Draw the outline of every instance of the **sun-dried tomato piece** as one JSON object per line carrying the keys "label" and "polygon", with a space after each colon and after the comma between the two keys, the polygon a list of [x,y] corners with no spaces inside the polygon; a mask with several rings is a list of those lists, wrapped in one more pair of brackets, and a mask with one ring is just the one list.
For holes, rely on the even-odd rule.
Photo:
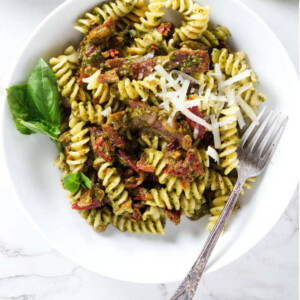
{"label": "sun-dried tomato piece", "polygon": [[209,57],[208,51],[202,50],[176,50],[170,53],[170,59],[165,68],[169,71],[173,69],[178,69],[183,72],[186,73],[190,73],[207,72],[209,69],[210,58]]}
{"label": "sun-dried tomato piece", "polygon": [[111,49],[107,51],[109,52],[108,53],[111,58],[115,58],[119,56],[120,56],[120,52],[116,49]]}
{"label": "sun-dried tomato piece", "polygon": [[164,36],[168,36],[170,34],[172,27],[173,27],[171,23],[162,23],[157,29],[157,31],[161,33]]}
{"label": "sun-dried tomato piece", "polygon": [[102,124],[101,126],[104,133],[114,146],[115,146],[122,149],[126,148],[126,143],[123,138],[119,135],[117,131],[115,131],[113,127],[109,125],[105,124]]}
{"label": "sun-dried tomato piece", "polygon": [[140,171],[136,164],[136,162],[134,158],[129,155],[129,154],[124,151],[120,149],[119,148],[118,153],[121,157],[135,172],[139,173]]}
{"label": "sun-dried tomato piece", "polygon": [[114,69],[109,71],[104,74],[100,74],[98,77],[98,82],[101,83],[115,83],[119,81],[119,77],[118,77],[116,69]]}
{"label": "sun-dried tomato piece", "polygon": [[[206,128],[204,126],[197,123],[186,117],[188,123],[193,129],[197,128],[198,130],[198,132],[197,137],[198,137],[202,139],[206,131]],[[203,116],[201,112],[199,111],[197,106],[195,106],[188,109],[197,116],[201,118],[203,118]]]}
{"label": "sun-dried tomato piece", "polygon": [[174,225],[178,225],[180,223],[181,213],[181,209],[177,211],[178,210],[173,209],[173,210],[164,209],[164,211],[166,215]]}
{"label": "sun-dried tomato piece", "polygon": [[113,153],[111,146],[108,142],[104,140],[103,136],[101,136],[96,138],[95,143],[94,149],[97,154],[105,160],[109,162],[112,162],[113,160],[112,151]]}

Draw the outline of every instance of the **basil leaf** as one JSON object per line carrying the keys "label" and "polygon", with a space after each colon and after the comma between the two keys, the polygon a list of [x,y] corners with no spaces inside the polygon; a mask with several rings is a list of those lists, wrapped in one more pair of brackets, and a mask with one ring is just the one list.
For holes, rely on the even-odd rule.
{"label": "basil leaf", "polygon": [[61,123],[61,117],[59,107],[59,96],[57,84],[57,80],[55,75],[44,60],[40,58],[38,62],[30,76],[28,80],[28,94],[31,98],[30,107],[33,120],[43,120],[51,125],[59,127]]}
{"label": "basil leaf", "polygon": [[[42,58],[40,59],[30,76],[27,84],[22,84],[13,86],[8,89],[8,103],[15,123],[17,128],[21,133],[26,134],[40,133],[48,135],[54,142],[60,133],[61,116],[59,108],[59,97],[57,85],[57,81],[55,75]],[[61,146],[57,141],[56,145],[61,148]]]}
{"label": "basil leaf", "polygon": [[73,173],[66,175],[63,179],[64,187],[72,193],[76,193],[78,190],[80,186],[80,174],[78,173]]}
{"label": "basil leaf", "polygon": [[41,133],[47,135],[48,135],[53,139],[57,139],[58,134],[59,136],[60,130],[56,127],[54,127],[46,123],[45,124],[41,122],[35,121],[26,121],[19,119],[18,121],[25,127],[26,127],[32,131],[34,133]]}
{"label": "basil leaf", "polygon": [[80,177],[81,183],[81,185],[86,188],[91,189],[92,184],[90,179],[81,172],[80,174],[81,178]]}
{"label": "basil leaf", "polygon": [[85,188],[91,189],[92,184],[90,179],[82,173],[83,172],[77,173],[76,172],[67,175],[64,177],[63,182],[67,190],[68,190],[72,193],[73,193],[77,192],[80,186],[80,185],[84,187]]}
{"label": "basil leaf", "polygon": [[30,115],[29,104],[30,100],[27,95],[27,84],[20,84],[11,87],[7,89],[8,97],[7,96],[10,111],[11,111],[13,118],[14,121],[19,132],[23,134],[30,134],[35,133],[27,127],[21,124],[19,120],[25,120],[25,121],[30,119]]}

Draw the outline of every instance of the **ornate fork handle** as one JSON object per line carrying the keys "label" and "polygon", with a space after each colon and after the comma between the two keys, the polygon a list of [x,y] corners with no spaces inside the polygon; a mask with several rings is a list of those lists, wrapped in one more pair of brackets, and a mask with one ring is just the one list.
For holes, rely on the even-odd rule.
{"label": "ornate fork handle", "polygon": [[206,266],[209,258],[222,232],[224,227],[228,220],[233,209],[236,204],[246,178],[239,177],[229,198],[224,208],[208,238],[202,250],[195,263],[185,278],[182,282],[173,296],[170,300],[192,300],[196,292],[197,287]]}

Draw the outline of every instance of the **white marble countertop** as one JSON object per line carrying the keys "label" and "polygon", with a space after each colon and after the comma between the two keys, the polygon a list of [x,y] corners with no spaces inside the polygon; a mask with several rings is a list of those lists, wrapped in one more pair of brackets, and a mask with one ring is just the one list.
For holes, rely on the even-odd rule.
{"label": "white marble countertop", "polygon": [[[159,299],[169,299],[179,283],[165,284],[134,284],[111,279],[93,273],[77,265],[60,254],[44,241],[40,235],[36,232],[6,188],[3,174],[0,174],[0,293],[0,299],[14,299],[18,300],[33,299],[90,299],[127,300],[143,299],[148,300]],[[233,263],[215,272],[205,275],[201,282],[195,299],[207,300],[212,299],[230,300],[247,299],[284,299],[294,300],[298,299],[298,215],[298,188],[293,197],[287,209],[271,232],[253,249]],[[22,45],[35,26],[53,9],[64,0],[1,0],[0,5],[0,33],[1,37],[0,64],[0,87],[4,85],[12,65]],[[298,66],[298,0],[242,0],[267,22],[282,41],[296,66]],[[3,162],[0,155],[0,167]]]}

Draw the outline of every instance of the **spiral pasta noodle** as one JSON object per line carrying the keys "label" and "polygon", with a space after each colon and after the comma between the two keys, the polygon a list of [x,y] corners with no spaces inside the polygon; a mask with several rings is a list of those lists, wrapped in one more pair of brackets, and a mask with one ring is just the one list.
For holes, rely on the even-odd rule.
{"label": "spiral pasta noodle", "polygon": [[211,29],[208,29],[204,31],[199,39],[203,45],[210,47],[220,46],[220,41],[226,41],[231,35],[230,31],[224,26],[217,25]]}
{"label": "spiral pasta noodle", "polygon": [[114,1],[103,3],[100,7],[95,7],[91,13],[89,12],[85,13],[84,18],[79,19],[77,23],[74,28],[84,34],[86,34],[92,26],[102,23],[110,17],[114,18],[116,20],[130,13],[134,8],[138,0],[118,0]]}
{"label": "spiral pasta noodle", "polygon": [[135,222],[123,216],[113,215],[112,218],[112,225],[118,229],[119,231],[124,232],[126,231],[130,233],[138,232],[136,233],[158,234],[165,235],[164,229],[165,225],[165,220],[163,219],[159,219],[154,221],[150,219],[137,221]]}
{"label": "spiral pasta noodle", "polygon": [[143,80],[138,81],[136,80],[129,80],[131,79],[127,78],[124,80],[119,81],[118,83],[113,85],[111,89],[111,95],[114,97],[119,96],[120,100],[129,99],[136,99],[140,98],[146,101],[149,97],[151,91],[155,94],[158,92],[158,86],[160,85],[160,81],[156,78],[152,76],[148,78],[147,77]]}
{"label": "spiral pasta noodle", "polygon": [[167,0],[165,4],[166,9],[167,8],[170,8],[175,11],[177,11],[182,14],[184,15],[188,15],[192,13],[193,9],[193,1],[191,0],[179,1],[181,0]]}
{"label": "spiral pasta noodle", "polygon": [[69,123],[71,139],[71,143],[67,149],[67,155],[66,162],[70,168],[71,172],[78,172],[84,169],[87,158],[87,154],[90,150],[88,144],[90,140],[89,133],[89,129],[85,127],[86,123],[83,121],[81,121],[71,114]]}
{"label": "spiral pasta noodle", "polygon": [[221,165],[225,169],[224,174],[227,175],[234,169],[238,167],[238,160],[236,150],[237,150],[239,138],[237,134],[237,114],[239,110],[236,104],[232,104],[230,107],[221,111],[222,115],[219,120],[222,121],[227,121],[225,120],[232,117],[233,121],[220,128],[221,144],[220,149],[221,153],[219,155],[220,158],[225,158]]}
{"label": "spiral pasta noodle", "polygon": [[175,40],[178,39],[181,41],[185,41],[189,39],[194,40],[196,40],[200,38],[203,32],[207,29],[209,18],[209,8],[207,7],[202,7],[196,3],[194,3],[193,7],[193,11],[191,14],[184,16],[184,19],[186,23],[179,28],[180,29],[175,30],[174,37]]}
{"label": "spiral pasta noodle", "polygon": [[93,105],[92,101],[82,102],[77,103],[79,102],[73,101],[72,106],[73,113],[76,118],[85,122],[90,122],[95,123],[100,125],[104,123],[105,117],[102,115],[103,109],[100,104]]}
{"label": "spiral pasta noodle", "polygon": [[94,73],[94,74],[87,78],[83,79],[83,82],[87,84],[87,89],[92,91],[93,97],[93,99],[97,100],[100,104],[107,102],[109,98],[109,87],[107,83],[100,83],[98,80],[99,75],[101,74],[100,70],[99,70]]}
{"label": "spiral pasta noodle", "polygon": [[87,221],[88,225],[91,225],[95,231],[100,232],[101,232],[105,231],[107,227],[111,222],[112,217],[112,213],[110,209],[108,207],[104,206],[104,207],[92,209],[90,210],[85,210],[79,211],[80,215]]}
{"label": "spiral pasta noodle", "polygon": [[[219,63],[220,67],[223,72],[224,69],[225,74],[233,77],[240,73],[245,71],[249,69],[249,68],[244,58],[244,53],[229,53],[227,49],[223,48],[219,50],[219,49],[214,48],[212,51],[211,57],[212,61],[214,64]],[[249,70],[252,76],[241,81],[241,83],[246,85],[247,84],[251,83],[255,84],[257,80],[257,77],[255,73],[251,70]]]}
{"label": "spiral pasta noodle", "polygon": [[125,189],[124,185],[121,178],[116,169],[116,168],[112,167],[111,163],[107,162],[102,158],[97,158],[94,162],[94,166],[98,171],[98,176],[102,183],[109,198],[112,202],[113,207],[117,207],[117,209],[113,212],[118,215],[118,207],[123,204],[125,201],[130,200],[128,193]]}
{"label": "spiral pasta noodle", "polygon": [[149,33],[151,30],[160,25],[162,19],[165,14],[163,10],[161,9],[164,7],[164,3],[165,4],[163,0],[150,0],[149,2],[148,9],[150,10],[145,13],[145,17],[140,18],[140,23],[135,23],[134,25],[137,30],[143,33]]}
{"label": "spiral pasta noodle", "polygon": [[247,104],[251,106],[251,108],[256,109],[260,104],[266,100],[266,96],[261,93],[258,93],[257,89],[253,88],[250,88],[240,95],[245,101]]}
{"label": "spiral pasta noodle", "polygon": [[74,75],[74,71],[75,71],[78,65],[78,58],[77,53],[73,46],[69,46],[64,52],[64,55],[61,55],[56,58],[51,58],[49,62],[52,67],[52,71],[54,72],[57,79],[58,87],[60,89],[62,97],[70,98],[70,102],[75,100],[80,90],[79,86]]}

